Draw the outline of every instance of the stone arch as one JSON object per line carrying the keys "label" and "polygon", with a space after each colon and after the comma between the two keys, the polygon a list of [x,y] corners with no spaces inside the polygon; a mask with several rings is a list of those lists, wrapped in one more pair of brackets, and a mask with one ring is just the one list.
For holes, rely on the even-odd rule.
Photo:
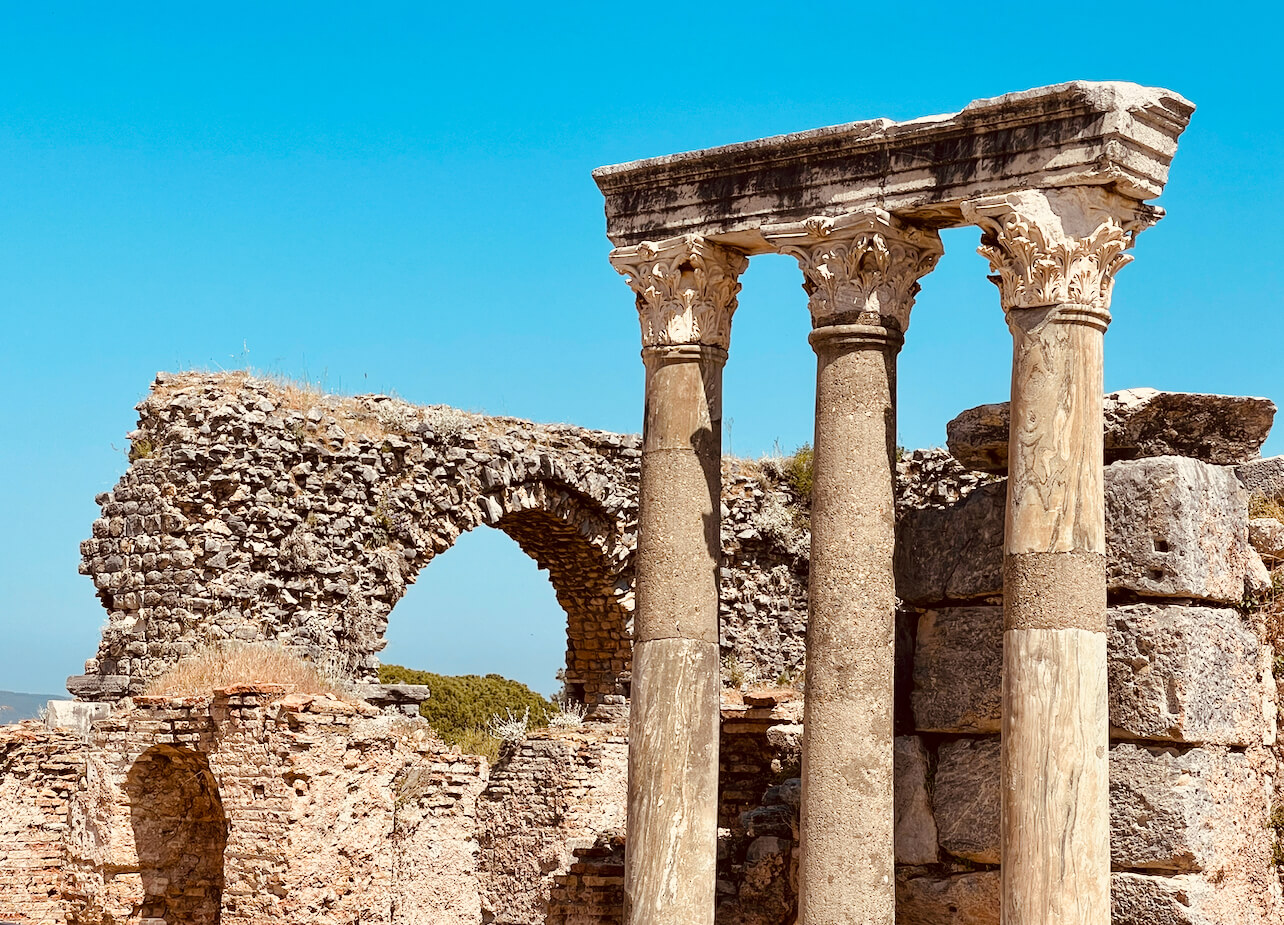
{"label": "stone arch", "polygon": [[567,672],[570,683],[592,709],[621,705],[628,692],[639,438],[412,405],[382,396],[336,397],[294,394],[273,383],[241,376],[186,374],[161,378],[140,409],[139,429],[132,435],[135,460],[113,491],[97,498],[104,512],[82,549],[82,571],[91,576],[110,615],[97,656],[68,687],[83,699],[110,699],[140,692],[148,680],[201,644],[224,641],[277,642],[355,681],[374,681],[390,613],[419,572],[466,531],[482,525],[503,530],[545,569],[567,617]]}
{"label": "stone arch", "polygon": [[228,825],[218,788],[205,754],[172,745],[158,745],[145,750],[131,766],[124,780],[144,896],[134,916],[146,921],[163,921],[169,925],[220,925]]}
{"label": "stone arch", "polygon": [[[547,573],[557,599],[566,616],[566,685],[570,694],[600,718],[624,718],[622,708],[629,694],[633,598],[632,583],[632,543],[620,534],[618,523],[596,499],[587,497],[556,476],[509,484],[484,493],[459,506],[460,514],[442,519],[427,512],[405,532],[423,531],[439,538],[430,550],[410,560],[402,575],[405,582],[391,594],[393,608],[420,573],[464,533],[484,525],[504,532]],[[357,671],[362,660],[383,648],[387,616],[373,625],[374,635],[353,649],[351,671]]]}

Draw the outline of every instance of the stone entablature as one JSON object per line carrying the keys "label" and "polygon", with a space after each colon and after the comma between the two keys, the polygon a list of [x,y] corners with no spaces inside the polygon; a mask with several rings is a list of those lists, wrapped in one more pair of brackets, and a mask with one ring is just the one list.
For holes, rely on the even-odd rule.
{"label": "stone entablature", "polygon": [[752,254],[774,252],[762,226],[877,208],[936,227],[968,224],[960,209],[964,200],[1019,191],[1074,186],[1111,186],[1122,195],[1140,201],[1158,196],[1167,180],[1169,166],[1195,106],[1172,91],[1126,83],[1077,81],[973,102],[958,113],[898,122],[876,119],[600,168],[593,175],[606,200],[607,233],[621,247],[693,233]]}
{"label": "stone entablature", "polygon": [[[936,228],[978,224],[1013,340],[1011,434],[1004,552],[1003,916],[1008,925],[1038,925],[1050,918],[1102,925],[1110,918],[1106,657],[1106,559],[1102,467],[1103,344],[1115,274],[1131,259],[1124,252],[1163,212],[1143,201],[1159,195],[1193,106],[1173,92],[1128,84],[1075,82],[974,102],[959,113],[898,124],[877,120],[597,169],[615,262],[637,294],[647,368],[640,495],[636,669],[624,892],[626,925],[712,925],[714,819],[691,804],[692,794],[708,788],[715,743],[709,645],[711,598],[709,523],[722,492],[710,458],[720,444],[721,386],[738,273],[749,255],[777,251],[798,259],[815,329],[808,339],[817,356],[804,749],[798,925],[891,925],[896,916],[893,882],[893,704],[896,363],[919,281],[941,254]],[[655,339],[655,302],[681,280],[680,341]],[[707,307],[716,324],[697,324],[695,307]],[[706,255],[717,255],[718,274],[703,272]],[[638,260],[667,284],[650,286]]]}

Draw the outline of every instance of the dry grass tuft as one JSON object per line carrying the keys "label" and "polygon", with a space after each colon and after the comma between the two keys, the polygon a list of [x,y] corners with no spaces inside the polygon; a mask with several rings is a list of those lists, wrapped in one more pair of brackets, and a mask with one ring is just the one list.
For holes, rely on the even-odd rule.
{"label": "dry grass tuft", "polygon": [[293,692],[308,694],[323,694],[350,701],[354,700],[314,665],[274,645],[238,645],[226,644],[220,647],[204,649],[184,659],[148,684],[144,695],[177,697],[207,695],[216,689],[239,684],[271,683],[283,685]]}
{"label": "dry grass tuft", "polygon": [[1277,496],[1273,497],[1256,495],[1249,498],[1249,518],[1272,518],[1284,522],[1284,498]]}

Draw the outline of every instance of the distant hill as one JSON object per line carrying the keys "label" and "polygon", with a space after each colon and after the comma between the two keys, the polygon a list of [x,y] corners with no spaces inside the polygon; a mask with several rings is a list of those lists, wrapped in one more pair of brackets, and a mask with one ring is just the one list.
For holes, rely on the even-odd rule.
{"label": "distant hill", "polygon": [[35,719],[39,710],[45,707],[48,701],[54,699],[70,699],[65,695],[56,695],[24,693],[0,690],[0,724],[15,723],[25,719]]}

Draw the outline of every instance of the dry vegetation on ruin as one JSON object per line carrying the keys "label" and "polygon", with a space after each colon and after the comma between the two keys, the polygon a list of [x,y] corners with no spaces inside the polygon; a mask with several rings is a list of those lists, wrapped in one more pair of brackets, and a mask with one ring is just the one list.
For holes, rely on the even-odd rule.
{"label": "dry vegetation on ruin", "polygon": [[315,666],[275,646],[228,644],[201,650],[181,661],[149,683],[144,692],[146,696],[184,697],[206,695],[215,690],[236,685],[269,683],[282,685],[292,692],[307,694],[322,694],[345,700],[353,699]]}

